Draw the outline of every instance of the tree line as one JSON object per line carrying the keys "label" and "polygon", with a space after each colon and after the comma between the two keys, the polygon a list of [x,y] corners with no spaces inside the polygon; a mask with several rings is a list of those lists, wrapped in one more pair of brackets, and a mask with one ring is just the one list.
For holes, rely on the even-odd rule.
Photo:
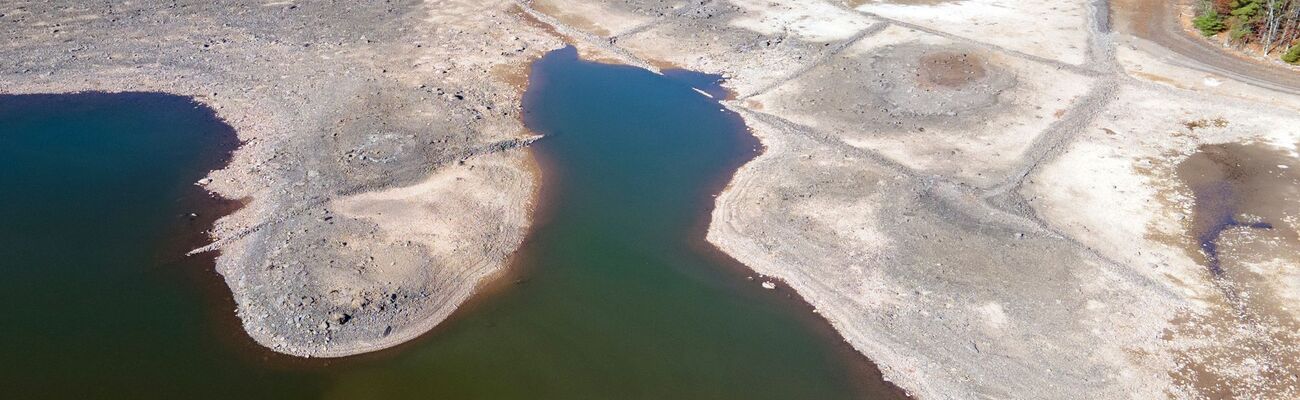
{"label": "tree line", "polygon": [[1279,52],[1282,60],[1294,64],[1300,63],[1300,15],[1300,0],[1201,0],[1197,15],[1193,20],[1193,24],[1203,34],[1208,37],[1219,35],[1226,32],[1226,40],[1239,48],[1254,48],[1264,56]]}

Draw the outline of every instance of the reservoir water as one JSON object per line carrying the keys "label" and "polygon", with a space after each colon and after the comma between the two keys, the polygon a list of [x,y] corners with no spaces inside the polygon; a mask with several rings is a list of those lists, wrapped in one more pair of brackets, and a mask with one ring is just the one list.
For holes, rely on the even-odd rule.
{"label": "reservoir water", "polygon": [[[206,109],[184,97],[144,93],[0,96],[0,237],[0,298],[7,306],[0,329],[0,397],[19,399],[134,398],[187,398],[191,392],[214,397],[252,395],[253,391],[233,383],[257,378],[221,339],[228,333],[216,327],[205,288],[217,280],[209,260],[184,258],[185,248],[200,239],[216,205],[193,183],[224,163],[237,144],[233,131]],[[268,386],[265,395],[291,394]],[[283,387],[293,387],[293,380],[285,378]]]}
{"label": "reservoir water", "polygon": [[23,398],[206,398],[615,399],[813,399],[900,398],[899,393],[788,289],[766,290],[741,266],[702,240],[714,198],[737,168],[758,153],[759,146],[738,117],[701,92],[724,95],[715,78],[681,71],[661,76],[642,69],[582,61],[573,48],[554,51],[534,64],[524,104],[526,126],[548,136],[531,147],[543,170],[543,192],[535,224],[506,277],[495,282],[440,327],[416,341],[376,354],[333,360],[304,360],[275,355],[251,345],[231,323],[229,298],[215,295],[211,264],[178,257],[185,250],[171,240],[202,229],[204,215],[187,215],[205,203],[192,184],[226,157],[233,135],[208,111],[181,97],[151,94],[91,94],[0,97],[0,194],[4,203],[0,233],[6,278],[0,287],[13,310],[0,327],[0,345],[6,346],[0,388]]}

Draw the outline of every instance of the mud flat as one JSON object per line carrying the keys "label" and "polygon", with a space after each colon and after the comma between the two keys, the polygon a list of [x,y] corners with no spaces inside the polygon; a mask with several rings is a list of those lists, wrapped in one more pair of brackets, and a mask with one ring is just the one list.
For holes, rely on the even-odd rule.
{"label": "mud flat", "polygon": [[1172,374],[1171,393],[1179,397],[1246,398],[1294,398],[1297,394],[1297,322],[1295,288],[1297,277],[1295,207],[1297,197],[1296,146],[1300,138],[1291,127],[1298,122],[1293,112],[1256,106],[1245,108],[1215,100],[1188,97],[1169,102],[1169,89],[1126,89],[1118,100],[1054,162],[1037,173],[1024,191],[1037,211],[1062,231],[1177,294],[1178,304],[1161,338],[1162,351],[1139,356],[1166,365]]}
{"label": "mud flat", "polygon": [[1015,166],[1040,133],[1064,117],[1064,113],[1088,93],[1095,80],[1090,76],[1060,71],[1049,65],[986,51],[966,43],[896,25],[892,25],[847,47],[833,58],[768,91],[749,98],[746,104],[794,123],[831,136],[850,146],[874,150],[918,172],[946,175],[969,185],[996,186]]}
{"label": "mud flat", "polygon": [[858,10],[894,20],[900,23],[928,27],[944,34],[973,39],[1015,53],[1033,58],[1077,65],[1087,62],[1089,48],[1086,43],[1091,28],[1087,17],[1091,11],[1088,1],[1018,0],[987,0],[943,1],[929,0],[881,1],[860,0],[851,2]]}
{"label": "mud flat", "polygon": [[258,342],[284,354],[317,357],[344,356],[391,346],[427,331],[470,295],[480,281],[498,271],[522,240],[535,183],[528,155],[519,149],[532,141],[517,119],[523,72],[531,59],[560,44],[558,38],[521,18],[509,1],[369,2],[335,8],[323,3],[196,2],[89,5],[78,2],[9,2],[1,6],[0,92],[27,93],[150,91],[187,95],[212,108],[237,131],[243,144],[228,167],[199,182],[219,195],[248,202],[241,210],[218,221],[212,235],[215,243],[199,251],[220,251],[216,266],[232,290],[244,328]]}
{"label": "mud flat", "polygon": [[[1292,234],[1280,230],[1285,211],[1239,211],[1212,236],[1224,273],[1218,276],[1205,263],[1191,195],[1176,171],[1196,151],[1227,143],[1275,143],[1262,151],[1279,161],[1293,139],[1295,98],[1269,86],[1172,64],[1166,53],[1129,44],[1130,32],[1113,32],[1106,2],[914,1],[675,2],[674,12],[651,11],[640,2],[544,0],[548,7],[568,11],[554,22],[575,30],[607,13],[637,20],[590,34],[579,44],[585,51],[726,75],[738,99],[729,102],[766,146],[763,154],[742,168],[718,200],[707,238],[739,261],[794,288],[854,346],[879,365],[886,377],[918,398],[1189,398],[1222,395],[1250,398],[1294,398],[1293,366],[1282,361],[1297,344],[1287,313],[1298,307],[1284,289],[1294,287],[1294,263],[1281,256]],[[1286,168],[1240,167],[1220,161],[1223,176],[1274,174]],[[1280,204],[1278,191],[1240,189],[1271,200],[1239,200],[1252,204]],[[1211,112],[1208,103],[1236,111]],[[1218,116],[1231,122],[1218,128]]]}

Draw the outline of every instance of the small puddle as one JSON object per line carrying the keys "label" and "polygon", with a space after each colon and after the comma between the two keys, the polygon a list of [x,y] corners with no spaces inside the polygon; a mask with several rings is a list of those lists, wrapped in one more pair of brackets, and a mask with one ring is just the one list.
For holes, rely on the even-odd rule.
{"label": "small puddle", "polygon": [[[1191,221],[1187,226],[1187,250],[1209,270],[1212,284],[1223,296],[1203,299],[1207,305],[1203,313],[1187,315],[1176,320],[1167,338],[1176,350],[1174,359],[1179,367],[1170,374],[1183,389],[1208,398],[1295,398],[1300,370],[1295,361],[1300,355],[1300,324],[1291,306],[1297,298],[1286,283],[1300,276],[1293,270],[1300,261],[1300,242],[1297,238],[1300,213],[1300,170],[1296,155],[1290,150],[1259,143],[1229,143],[1203,146],[1175,167],[1176,176],[1192,193]],[[1197,129],[1202,122],[1189,123],[1188,129]]]}
{"label": "small puddle", "polygon": [[[1219,241],[1224,232],[1233,229],[1273,230],[1275,226],[1292,221],[1300,214],[1300,168],[1296,168],[1296,158],[1284,150],[1261,144],[1228,143],[1202,146],[1197,152],[1178,165],[1176,174],[1192,192],[1194,199],[1193,218],[1189,235],[1195,239],[1201,258],[1216,277],[1223,274]],[[1291,229],[1279,229],[1276,233],[1291,241],[1296,241],[1296,232]]]}

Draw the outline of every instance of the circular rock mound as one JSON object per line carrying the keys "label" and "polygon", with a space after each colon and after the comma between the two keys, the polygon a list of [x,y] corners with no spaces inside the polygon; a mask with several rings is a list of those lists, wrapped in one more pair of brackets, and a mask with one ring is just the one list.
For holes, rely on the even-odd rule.
{"label": "circular rock mound", "polygon": [[1015,86],[1016,82],[1013,75],[1003,66],[990,62],[981,51],[959,47],[910,44],[893,46],[884,49],[874,57],[871,68],[882,76],[875,89],[882,100],[887,103],[892,114],[908,114],[918,116],[953,116],[963,113],[993,108],[997,103],[1002,92]]}

